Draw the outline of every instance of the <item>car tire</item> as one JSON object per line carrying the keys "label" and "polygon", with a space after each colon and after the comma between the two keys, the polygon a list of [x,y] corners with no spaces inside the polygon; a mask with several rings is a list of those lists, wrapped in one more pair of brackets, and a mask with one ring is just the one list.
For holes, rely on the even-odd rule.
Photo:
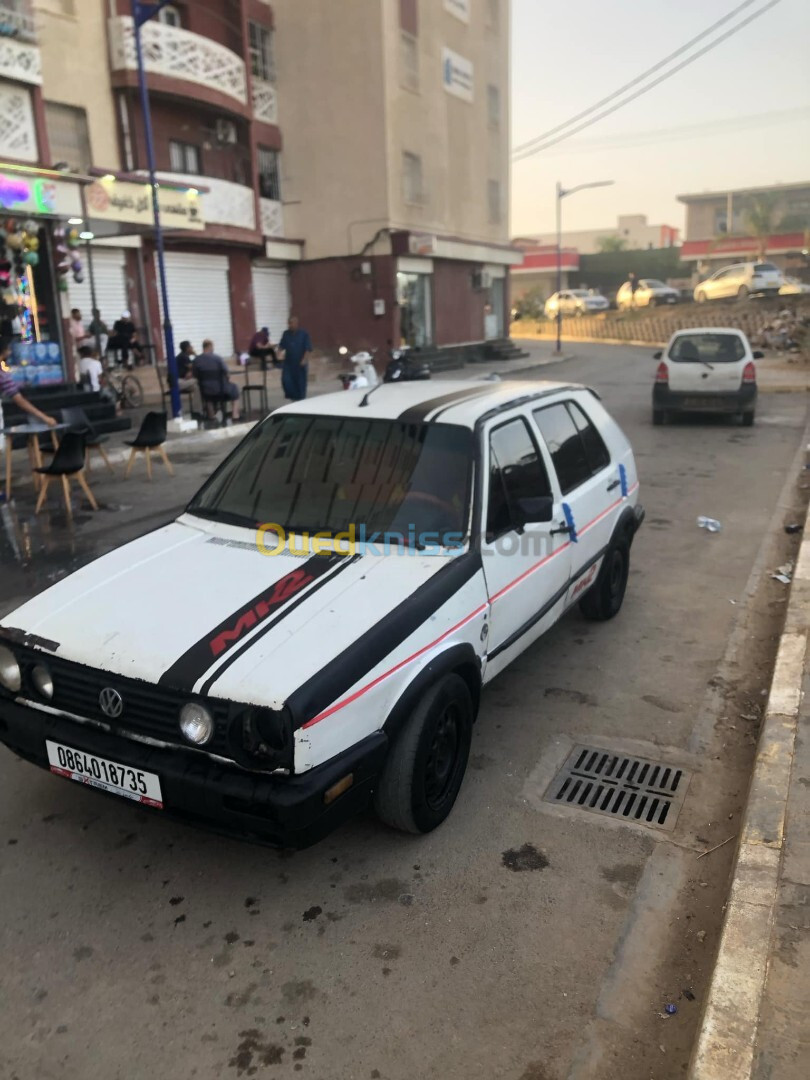
{"label": "car tire", "polygon": [[755,413],[752,411],[743,413],[741,419],[743,426],[750,427],[754,425],[755,419]]}
{"label": "car tire", "polygon": [[698,304],[702,304],[707,301],[707,297],[705,292],[701,290],[696,293],[695,299]]}
{"label": "car tire", "polygon": [[596,581],[580,602],[580,610],[587,619],[595,621],[607,621],[617,615],[622,605],[626,589],[629,573],[630,546],[627,540],[621,539],[612,545],[608,550]]}
{"label": "car tire", "polygon": [[657,409],[653,409],[652,416],[652,422],[654,426],[663,426],[666,420],[666,414],[664,410]]}
{"label": "car tire", "polygon": [[749,295],[749,290],[747,286],[741,285],[737,292],[737,299],[740,301],[744,301],[748,299]]}
{"label": "car tire", "polygon": [[416,834],[426,834],[443,822],[453,807],[466,770],[471,742],[474,711],[470,691],[465,681],[458,674],[447,674],[427,690],[400,731],[386,759],[374,798],[375,810],[379,819],[393,828]]}
{"label": "car tire", "polygon": [[654,297],[650,297],[648,301],[648,306],[651,308],[655,308],[657,305],[658,300]]}

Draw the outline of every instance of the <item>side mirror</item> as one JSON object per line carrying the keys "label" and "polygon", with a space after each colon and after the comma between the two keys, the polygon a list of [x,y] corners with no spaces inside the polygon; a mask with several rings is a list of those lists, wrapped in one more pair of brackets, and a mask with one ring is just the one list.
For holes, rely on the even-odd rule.
{"label": "side mirror", "polygon": [[764,359],[764,354],[761,350],[757,350],[752,353],[753,359],[757,360]]}
{"label": "side mirror", "polygon": [[663,359],[662,358],[663,354],[662,350],[658,350],[653,354],[653,358],[657,360]]}
{"label": "side mirror", "polygon": [[553,516],[553,496],[538,496],[518,499],[516,508],[521,519],[520,524],[550,522]]}

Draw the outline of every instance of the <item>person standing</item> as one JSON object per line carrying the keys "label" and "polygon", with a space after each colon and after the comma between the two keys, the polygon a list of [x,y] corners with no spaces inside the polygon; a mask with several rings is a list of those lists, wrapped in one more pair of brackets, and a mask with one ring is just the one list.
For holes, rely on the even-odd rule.
{"label": "person standing", "polygon": [[311,340],[308,332],[300,327],[298,317],[291,314],[288,326],[280,339],[278,349],[282,362],[282,386],[286,399],[296,401],[305,399],[307,394],[307,376],[308,372],[307,357],[312,350]]}
{"label": "person standing", "polygon": [[235,422],[240,419],[240,407],[239,403],[240,391],[237,385],[229,380],[227,366],[223,358],[214,352],[213,342],[207,338],[202,344],[202,352],[192,362],[192,372],[199,385],[201,398],[206,406],[209,418],[213,418],[214,403],[232,401],[232,417]]}
{"label": "person standing", "polygon": [[88,327],[89,336],[93,338],[97,343],[97,347],[100,357],[106,354],[109,337],[109,330],[106,324],[101,318],[99,309],[93,308],[92,312],[93,317]]}
{"label": "person standing", "polygon": [[72,345],[73,350],[74,362],[76,366],[76,371],[78,374],[79,355],[79,351],[82,345],[86,343],[89,335],[83,323],[80,309],[74,308],[71,310],[68,330]]}
{"label": "person standing", "polygon": [[636,305],[636,293],[639,287],[639,281],[635,272],[630,272],[628,275],[628,281],[630,285],[631,293],[631,305],[634,309]]}

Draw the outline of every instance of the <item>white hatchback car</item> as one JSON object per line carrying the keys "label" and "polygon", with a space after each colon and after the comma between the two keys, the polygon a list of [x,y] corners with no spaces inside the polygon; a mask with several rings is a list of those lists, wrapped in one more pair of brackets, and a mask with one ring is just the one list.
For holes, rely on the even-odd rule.
{"label": "white hatchback car", "polygon": [[663,424],[674,412],[732,413],[740,417],[743,424],[749,426],[754,423],[757,392],[755,360],[762,358],[762,352],[752,352],[747,336],[739,329],[714,327],[684,330],[674,333],[665,350],[653,354],[659,361],[653,388],[653,424]]}
{"label": "white hatchback car", "polygon": [[605,297],[596,292],[583,289],[564,290],[554,294],[546,301],[544,310],[547,318],[556,318],[558,311],[564,316],[579,316],[601,312],[609,309],[609,302]]}
{"label": "white hatchback car", "polygon": [[592,390],[562,383],[430,381],[343,392],[287,405],[256,425],[173,522],[102,556],[6,616],[0,625],[0,739],[15,753],[56,774],[190,821],[288,846],[306,846],[372,801],[381,820],[410,832],[429,832],[450,813],[464,776],[481,689],[575,604],[591,619],[608,620],[620,610],[628,578],[631,542],[643,519],[632,447]]}
{"label": "white hatchback car", "polygon": [[657,279],[646,278],[639,280],[634,296],[630,281],[624,283],[617,292],[616,301],[617,307],[621,310],[637,307],[652,307],[665,304],[670,305],[678,303],[680,299],[680,294],[678,290]]}
{"label": "white hatchback car", "polygon": [[746,262],[732,265],[719,270],[698,285],[694,291],[694,299],[698,304],[715,299],[728,298],[747,299],[749,295],[756,294],[777,295],[785,282],[783,274],[774,264],[767,262]]}

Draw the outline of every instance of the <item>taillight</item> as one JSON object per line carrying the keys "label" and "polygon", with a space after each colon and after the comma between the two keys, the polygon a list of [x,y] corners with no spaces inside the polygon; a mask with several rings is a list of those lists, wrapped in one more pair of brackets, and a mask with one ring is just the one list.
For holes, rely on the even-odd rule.
{"label": "taillight", "polygon": [[668,383],[668,368],[665,362],[661,361],[658,366],[656,373],[655,380],[656,383]]}
{"label": "taillight", "polygon": [[753,361],[748,361],[743,369],[742,382],[744,384],[756,383],[756,369]]}

